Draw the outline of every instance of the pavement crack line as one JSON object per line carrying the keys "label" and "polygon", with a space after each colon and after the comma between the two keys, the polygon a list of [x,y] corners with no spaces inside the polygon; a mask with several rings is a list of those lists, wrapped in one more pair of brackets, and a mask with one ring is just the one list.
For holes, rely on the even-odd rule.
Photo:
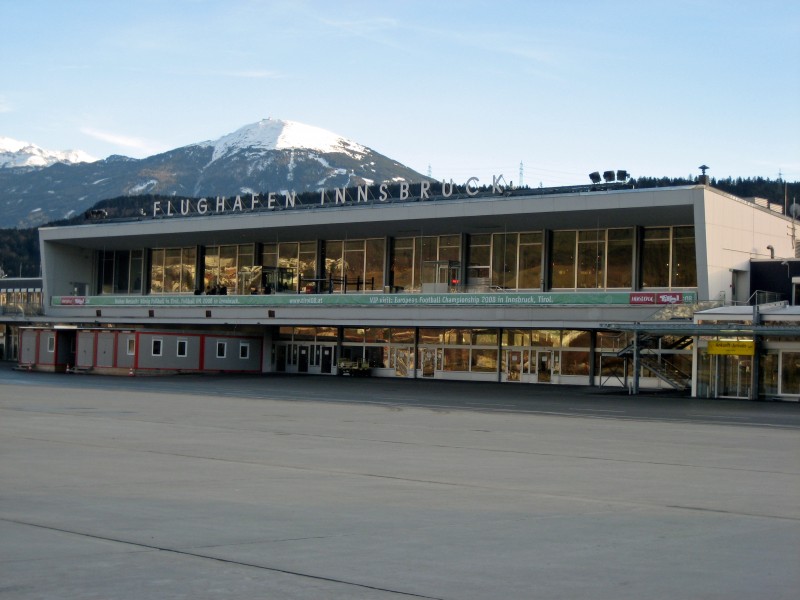
{"label": "pavement crack line", "polygon": [[154,550],[184,556],[209,560],[221,563],[256,569],[269,572],[277,573],[371,590],[427,600],[444,600],[443,598],[408,592],[329,577],[274,567],[222,558],[185,550],[136,542],[45,525],[13,519],[9,519],[0,517],[0,521],[78,536],[86,538],[122,544],[148,550]]}

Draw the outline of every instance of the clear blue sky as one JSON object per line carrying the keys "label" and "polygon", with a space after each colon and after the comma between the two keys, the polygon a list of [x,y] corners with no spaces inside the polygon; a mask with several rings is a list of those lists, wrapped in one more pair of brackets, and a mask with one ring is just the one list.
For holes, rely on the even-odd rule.
{"label": "clear blue sky", "polygon": [[800,3],[796,0],[596,0],[471,1],[463,0],[302,1],[234,0],[0,0],[0,134],[54,150],[80,149],[100,158],[116,153],[138,157],[221,136],[267,116],[298,121],[339,133],[424,173],[461,182],[474,175],[486,181],[495,173],[517,183],[522,161],[525,185],[585,184],[591,170],[626,169],[635,176],[690,176],[706,163],[713,177],[759,176],[800,181]]}

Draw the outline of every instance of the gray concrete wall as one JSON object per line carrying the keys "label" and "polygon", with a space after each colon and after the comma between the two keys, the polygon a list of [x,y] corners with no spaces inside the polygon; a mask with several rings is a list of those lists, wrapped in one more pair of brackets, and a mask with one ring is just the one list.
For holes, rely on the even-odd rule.
{"label": "gray concrete wall", "polygon": [[[205,341],[205,370],[244,371],[261,371],[261,338],[249,337],[245,338],[218,336],[206,336]],[[248,347],[246,359],[242,357],[242,347],[245,343]],[[224,356],[219,355],[220,344],[224,344]]]}

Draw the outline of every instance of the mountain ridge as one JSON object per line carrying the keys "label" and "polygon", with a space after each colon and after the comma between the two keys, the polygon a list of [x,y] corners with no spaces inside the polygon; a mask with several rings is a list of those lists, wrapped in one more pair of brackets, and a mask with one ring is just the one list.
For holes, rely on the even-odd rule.
{"label": "mountain ridge", "polygon": [[0,168],[36,168],[49,166],[56,163],[66,163],[73,164],[83,162],[93,162],[97,160],[84,151],[71,149],[61,151],[49,150],[32,143],[18,140],[0,135]]}
{"label": "mountain ridge", "polygon": [[104,199],[145,194],[192,196],[233,195],[247,193],[295,191],[299,193],[327,188],[397,181],[420,182],[429,178],[363,145],[326,130],[301,123],[269,118],[247,125],[217,139],[187,145],[141,159],[113,155],[101,160],[74,163],[58,162],[40,168],[16,167],[0,169],[0,204],[3,208],[0,227],[32,227],[65,218],[83,211]]}

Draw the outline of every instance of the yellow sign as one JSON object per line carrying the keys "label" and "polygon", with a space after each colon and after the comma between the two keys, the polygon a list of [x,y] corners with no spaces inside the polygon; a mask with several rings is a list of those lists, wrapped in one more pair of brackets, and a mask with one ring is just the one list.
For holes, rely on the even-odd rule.
{"label": "yellow sign", "polygon": [[733,355],[754,356],[755,346],[754,341],[737,341],[717,340],[708,342],[708,354],[717,355]]}

